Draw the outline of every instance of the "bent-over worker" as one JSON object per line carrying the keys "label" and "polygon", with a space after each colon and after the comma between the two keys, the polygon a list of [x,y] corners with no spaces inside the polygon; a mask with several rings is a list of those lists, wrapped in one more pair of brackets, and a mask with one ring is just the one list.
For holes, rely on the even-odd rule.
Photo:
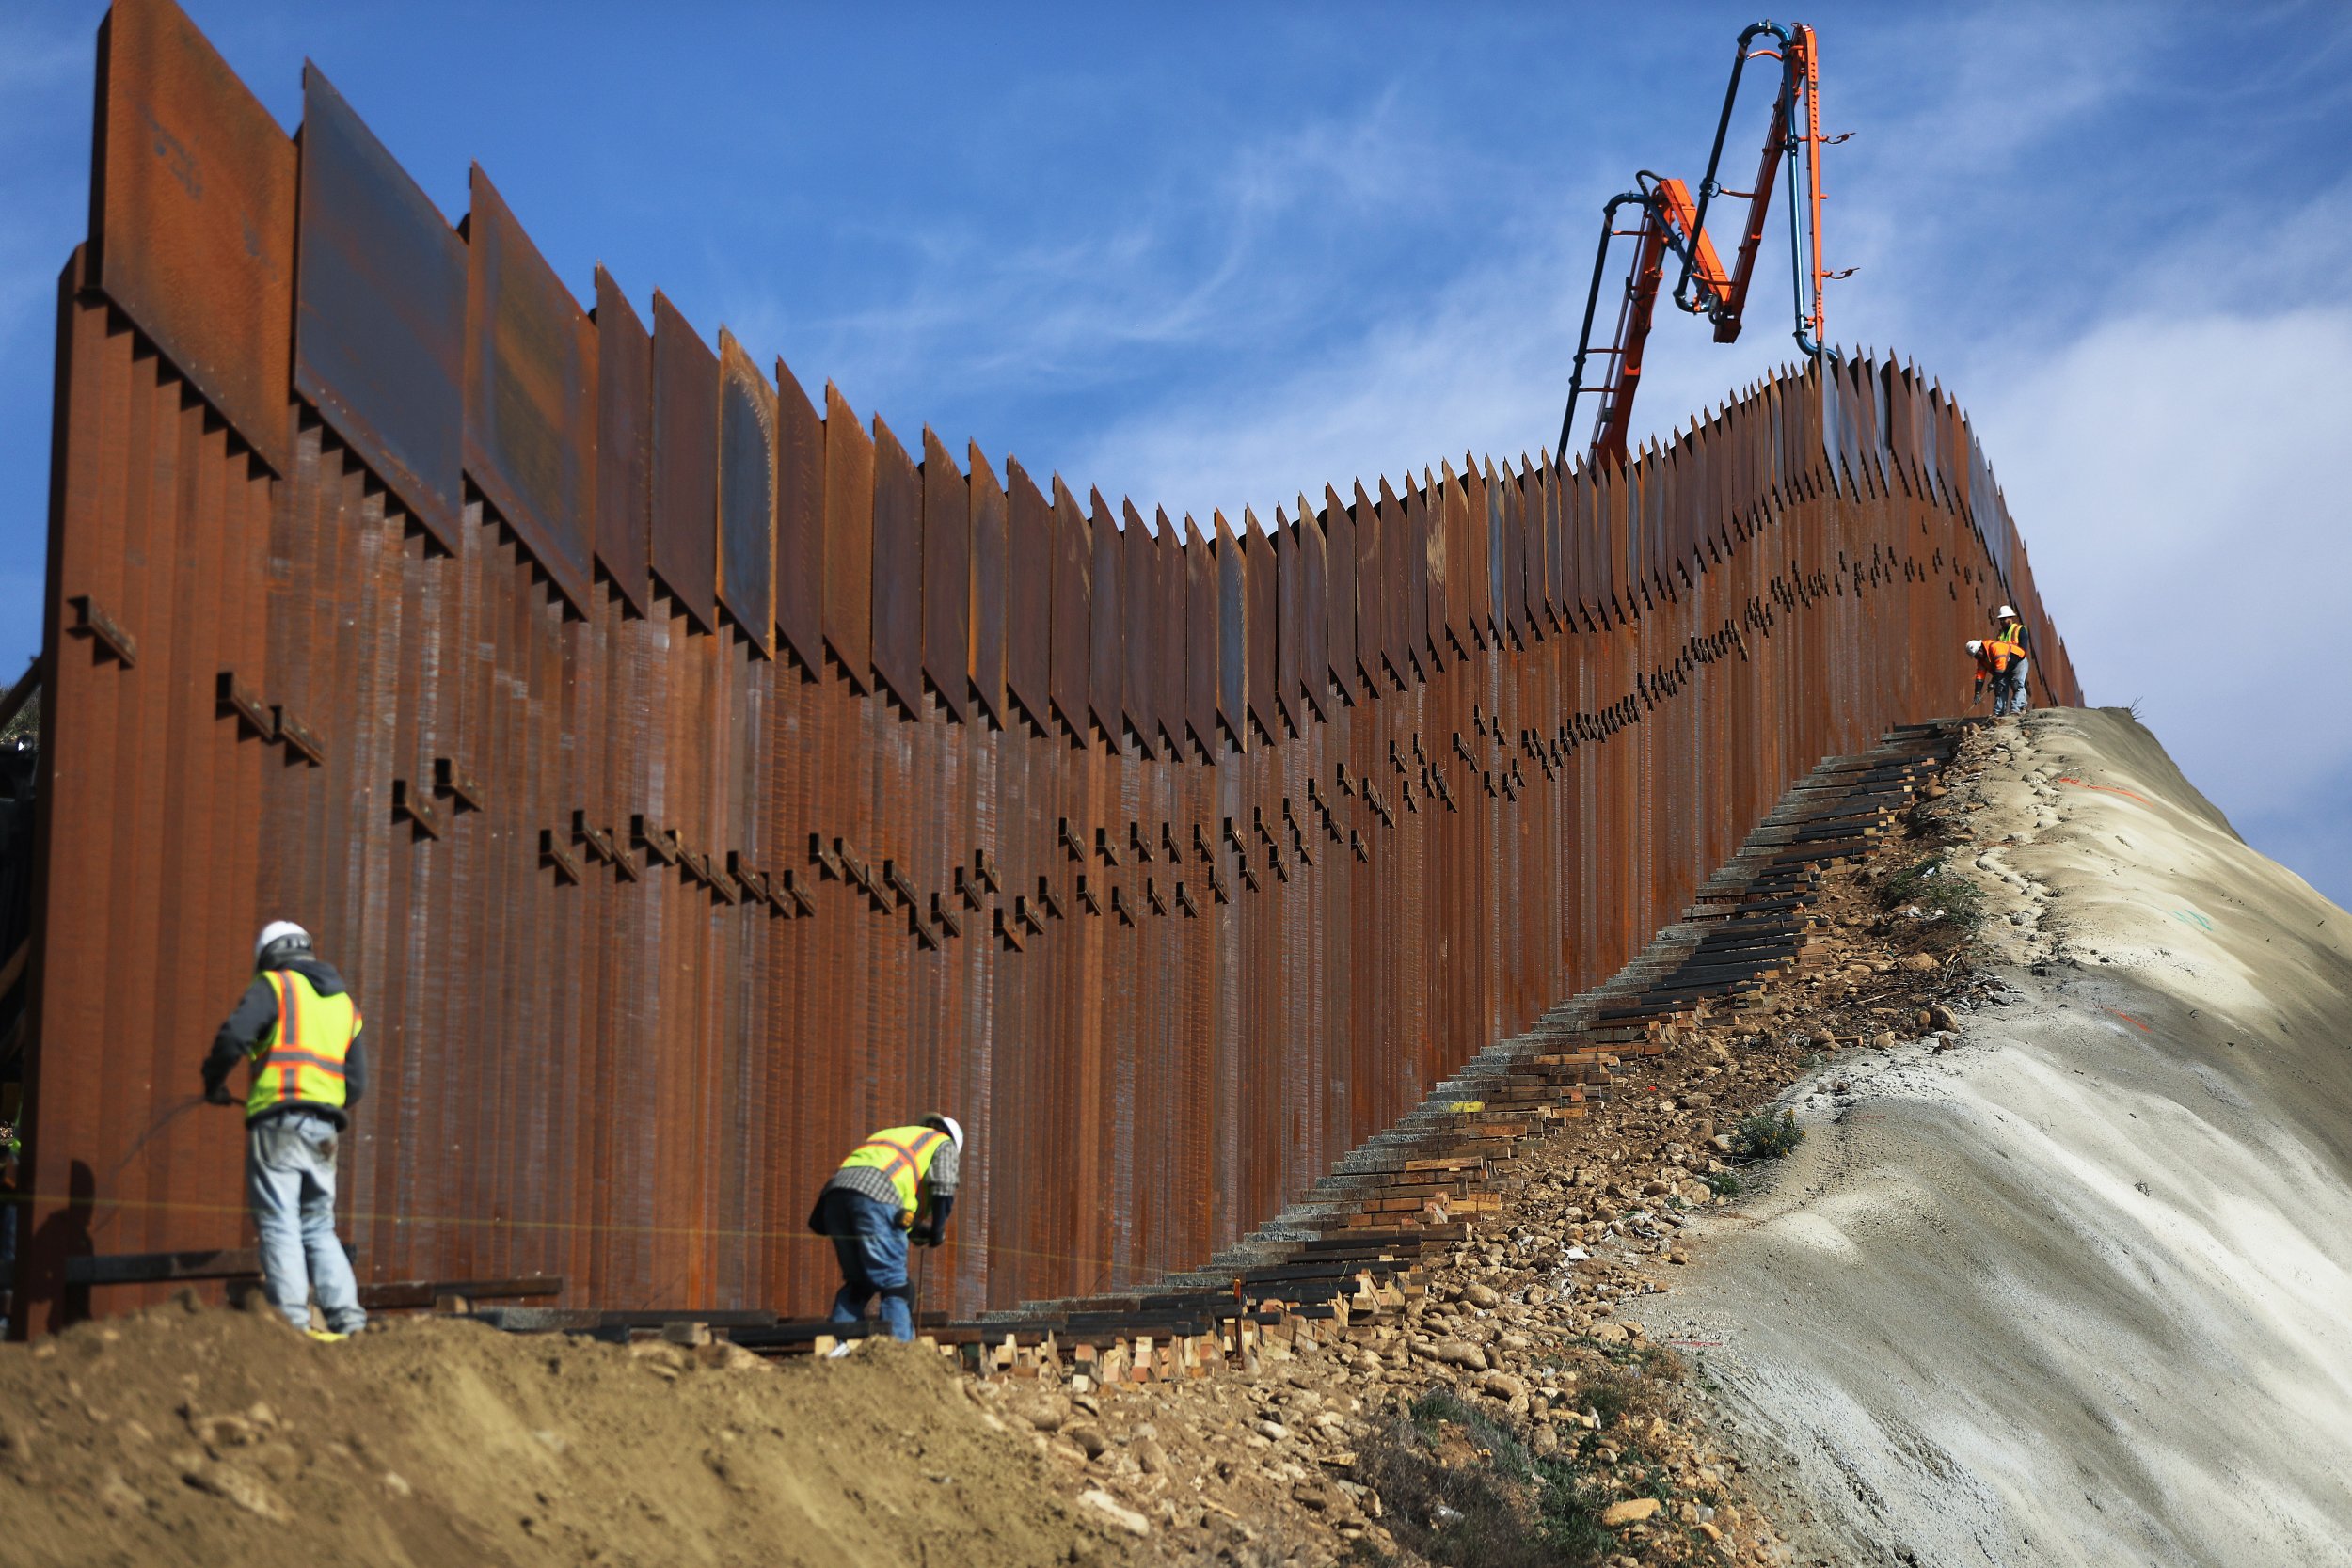
{"label": "bent-over worker", "polygon": [[881,1129],[858,1146],[827,1181],[810,1216],[810,1229],[832,1239],[844,1278],[830,1313],[833,1323],[856,1323],[878,1295],[881,1320],[897,1340],[913,1339],[912,1292],[907,1270],[909,1243],[935,1247],[944,1240],[957,1188],[963,1131],[953,1117],[934,1113],[916,1124]]}
{"label": "bent-over worker", "polygon": [[[358,1332],[365,1323],[350,1261],[333,1231],[339,1139],[366,1085],[360,1013],[340,973],[315,957],[309,932],[289,921],[265,925],[255,943],[255,977],[215,1040],[201,1070],[208,1102],[237,1104],[226,1080],[241,1060],[252,1064],[251,1085],[244,1101],[247,1132],[246,1188],[258,1234],[264,1289],[270,1300],[294,1326],[326,1341]],[[314,1291],[325,1327],[312,1323],[309,1304]]]}

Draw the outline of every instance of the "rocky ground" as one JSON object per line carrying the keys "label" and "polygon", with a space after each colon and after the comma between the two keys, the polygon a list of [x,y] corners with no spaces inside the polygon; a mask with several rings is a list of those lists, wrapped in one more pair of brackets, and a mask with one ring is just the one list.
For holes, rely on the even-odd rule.
{"label": "rocky ground", "polygon": [[1801,970],[1666,1035],[1667,1053],[1629,1065],[1609,1104],[1525,1148],[1515,1188],[1419,1292],[1359,1298],[1344,1330],[1260,1356],[1254,1371],[1081,1392],[1057,1376],[972,1384],[971,1398],[1032,1441],[1088,1508],[1128,1528],[1144,1560],[1238,1564],[1638,1564],[1789,1561],[1774,1515],[1803,1506],[1753,1476],[1706,1390],[1705,1344],[1657,1342],[1641,1321],[1692,1255],[1685,1229],[1737,1206],[1786,1128],[1776,1111],[1850,1095],[1844,1064],[1949,1048],[1963,1019],[2005,994],[1969,960],[1983,901],[1955,847],[1971,835],[1963,792],[2003,742],[1981,735],[1878,852],[1827,871]]}

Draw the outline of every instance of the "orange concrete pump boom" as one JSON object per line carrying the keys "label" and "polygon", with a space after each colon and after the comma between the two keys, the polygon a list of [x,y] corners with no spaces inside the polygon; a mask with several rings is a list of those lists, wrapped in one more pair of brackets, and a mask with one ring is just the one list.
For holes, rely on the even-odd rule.
{"label": "orange concrete pump boom", "polygon": [[[1707,169],[1695,195],[1681,181],[1639,170],[1636,189],[1613,197],[1606,206],[1561,436],[1564,453],[1571,437],[1589,355],[1599,353],[1610,362],[1597,392],[1591,450],[1593,459],[1623,463],[1645,343],[1669,252],[1680,262],[1672,296],[1678,309],[1709,318],[1717,342],[1736,341],[1741,328],[1749,289],[1783,162],[1788,166],[1788,223],[1796,341],[1807,356],[1824,356],[1824,283],[1840,276],[1824,270],[1820,235],[1820,124],[1818,44],[1812,28],[1763,22],[1742,30]],[[1728,190],[1716,179],[1745,65],[1752,58],[1774,58],[1781,63],[1780,79],[1755,182],[1748,192]],[[1637,240],[1613,342],[1606,350],[1592,347],[1593,326],[1613,238]],[[1748,207],[1733,265],[1727,270],[1705,227],[1708,207],[1716,194],[1747,198]],[[1640,226],[1621,230],[1614,226],[1621,207],[1639,208]],[[1757,39],[1768,36],[1779,45],[1751,48]]]}

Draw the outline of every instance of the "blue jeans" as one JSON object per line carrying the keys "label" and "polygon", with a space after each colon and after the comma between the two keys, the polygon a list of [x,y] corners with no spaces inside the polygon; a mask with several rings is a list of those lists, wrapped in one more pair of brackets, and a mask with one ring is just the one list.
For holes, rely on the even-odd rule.
{"label": "blue jeans", "polygon": [[833,1240],[844,1281],[834,1299],[830,1321],[853,1323],[861,1319],[868,1303],[880,1295],[880,1319],[894,1338],[903,1342],[914,1338],[907,1269],[909,1236],[898,1224],[898,1210],[859,1193],[838,1188],[825,1194],[821,1204],[825,1233]]}
{"label": "blue jeans", "polygon": [[340,1130],[325,1117],[294,1110],[257,1122],[249,1128],[246,1170],[248,1199],[258,1230],[264,1288],[271,1301],[296,1329],[312,1327],[308,1303],[314,1291],[328,1328],[339,1333],[356,1333],[366,1322],[350,1262],[334,1232],[334,1201]]}

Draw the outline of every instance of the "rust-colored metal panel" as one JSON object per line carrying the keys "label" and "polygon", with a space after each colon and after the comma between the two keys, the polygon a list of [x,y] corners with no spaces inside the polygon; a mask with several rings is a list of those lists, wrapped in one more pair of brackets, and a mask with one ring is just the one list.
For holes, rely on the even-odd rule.
{"label": "rust-colored metal panel", "polygon": [[1218,610],[1216,718],[1243,751],[1249,751],[1251,738],[1246,710],[1248,662],[1250,644],[1248,626],[1249,605],[1240,545],[1220,511],[1214,513],[1215,562]]}
{"label": "rust-colored metal panel", "polygon": [[1399,501],[1402,529],[1399,564],[1406,582],[1398,636],[1415,677],[1424,679],[1431,673],[1427,642],[1430,586],[1428,564],[1429,516],[1424,490],[1411,483],[1409,473],[1406,489]]}
{"label": "rust-colored metal panel", "polygon": [[1384,670],[1382,515],[1359,479],[1355,483],[1349,510],[1353,535],[1352,560],[1355,593],[1355,657],[1360,682],[1376,696],[1391,689]]}
{"label": "rust-colored metal panel", "polygon": [[717,356],[662,293],[654,293],[654,447],[651,472],[651,566],[660,585],[696,630],[715,631],[719,365]]}
{"label": "rust-colored metal panel", "polygon": [[1089,742],[1089,673],[1092,657],[1090,602],[1091,536],[1085,515],[1058,475],[1053,479],[1052,530],[1054,538],[1050,655],[1051,701],[1073,743],[1084,749]]}
{"label": "rust-colored metal panel", "polygon": [[1326,541],[1326,597],[1325,632],[1329,678],[1344,701],[1352,705],[1362,688],[1358,673],[1359,656],[1358,629],[1358,537],[1353,517],[1333,488],[1327,486],[1323,519]]}
{"label": "rust-colored metal panel", "polygon": [[922,490],[922,592],[924,610],[923,670],[948,718],[962,722],[973,684],[969,674],[971,601],[973,596],[970,486],[942,440],[926,425],[923,435]]}
{"label": "rust-colored metal panel", "polygon": [[1154,758],[1160,754],[1158,677],[1154,657],[1165,594],[1159,578],[1160,558],[1156,540],[1131,501],[1122,500],[1121,560],[1123,626],[1121,633],[1124,665],[1121,691],[1125,722],[1137,738],[1145,758]]}
{"label": "rust-colored metal panel", "polygon": [[921,717],[923,653],[922,484],[913,460],[879,415],[873,421],[872,492],[872,657],[876,673],[883,687],[914,716]]}
{"label": "rust-colored metal panel", "polygon": [[1423,484],[1427,520],[1428,623],[1425,634],[1435,665],[1440,670],[1450,664],[1458,641],[1452,629],[1458,618],[1460,591],[1453,579],[1456,529],[1454,520],[1459,508],[1456,484],[1449,465],[1438,475],[1424,470]]}
{"label": "rust-colored metal panel", "polygon": [[1218,730],[1219,682],[1221,675],[1220,600],[1217,566],[1212,546],[1193,518],[1185,517],[1184,573],[1186,586],[1187,718],[1193,742],[1208,761],[1215,764],[1224,752]]}
{"label": "rust-colored metal panel", "polygon": [[1327,541],[1324,525],[1303,494],[1297,499],[1302,574],[1300,612],[1302,625],[1300,673],[1301,694],[1318,721],[1327,720],[1332,700],[1328,690],[1332,680],[1327,652],[1328,583]]}
{"label": "rust-colored metal panel", "polygon": [[1277,581],[1274,612],[1270,618],[1273,641],[1273,689],[1276,708],[1294,734],[1304,734],[1310,721],[1303,701],[1304,649],[1303,644],[1305,582],[1299,541],[1299,524],[1288,520],[1278,506],[1272,538],[1274,569]]}
{"label": "rust-colored metal panel", "polygon": [[642,616],[649,608],[652,404],[652,340],[614,279],[599,265],[596,273],[597,302],[594,316],[597,338],[596,559],[631,611]]}
{"label": "rust-colored metal panel", "polygon": [[468,263],[465,246],[434,205],[314,65],[305,64],[294,385],[444,548],[456,550],[460,512]]}
{"label": "rust-colored metal panel", "polygon": [[1522,508],[1522,562],[1526,613],[1532,636],[1539,640],[1549,634],[1554,625],[1549,588],[1548,515],[1549,504],[1548,469],[1532,463],[1522,454],[1521,482]]}
{"label": "rust-colored metal panel", "polygon": [[1547,599],[1555,624],[1572,632],[1573,598],[1565,465],[1555,461],[1546,468],[1546,515]]}
{"label": "rust-colored metal panel", "polygon": [[1053,581],[1056,544],[1051,508],[1021,465],[1009,457],[1007,485],[1009,527],[1006,603],[1006,680],[1008,692],[1038,732],[1049,733],[1053,721],[1051,706],[1051,651],[1054,609]]}
{"label": "rust-colored metal panel", "polygon": [[580,615],[585,616],[593,573],[596,419],[596,341],[591,323],[532,242],[478,164],[470,171],[471,208],[467,229],[468,293],[465,375],[464,467],[476,486]]}
{"label": "rust-colored metal panel", "polygon": [[1009,728],[1011,721],[1007,705],[1009,577],[1008,495],[976,443],[967,447],[972,521],[972,594],[970,613],[970,676],[974,697],[998,729]]}
{"label": "rust-colored metal panel", "polygon": [[1274,537],[1262,527],[1252,512],[1245,509],[1241,540],[1240,561],[1247,620],[1243,641],[1246,664],[1245,685],[1248,714],[1266,741],[1280,741],[1286,731],[1275,697],[1277,675],[1277,626],[1280,589]]}
{"label": "rust-colored metal panel", "polygon": [[858,419],[833,382],[826,386],[825,570],[823,638],[854,691],[862,694],[871,689],[874,446]]}
{"label": "rust-colored metal panel", "polygon": [[776,361],[777,423],[776,427],[774,605],[777,632],[804,670],[816,675],[824,670],[823,644],[825,562],[825,425],[798,381],[781,358]]}
{"label": "rust-colored metal panel", "polygon": [[92,168],[96,281],[277,474],[289,473],[292,424],[285,369],[291,357],[296,168],[294,145],[172,0],[117,0],[100,29],[98,108]]}
{"label": "rust-colored metal panel", "polygon": [[1188,736],[1190,711],[1189,600],[1188,562],[1182,532],[1162,509],[1154,512],[1153,550],[1160,596],[1157,642],[1158,720],[1166,756],[1176,762],[1190,761],[1194,754]]}
{"label": "rust-colored metal panel", "polygon": [[1378,518],[1379,538],[1369,601],[1375,608],[1377,642],[1381,668],[1386,672],[1384,690],[1410,689],[1411,664],[1405,641],[1406,565],[1408,556],[1402,506],[1385,477],[1377,481],[1377,499],[1371,504]]}
{"label": "rust-colored metal panel", "polygon": [[1125,634],[1129,606],[1121,579],[1122,542],[1117,523],[1099,489],[1090,492],[1089,658],[1089,705],[1095,725],[1101,729],[1114,753],[1121,750],[1124,721]]}
{"label": "rust-colored metal panel", "polygon": [[718,413],[717,594],[719,602],[764,657],[774,655],[775,478],[777,467],[777,397],[753,358],[724,327],[720,333],[720,404]]}
{"label": "rust-colored metal panel", "polygon": [[1528,600],[1526,573],[1527,494],[1524,473],[1513,473],[1506,464],[1498,482],[1500,504],[1495,514],[1498,519],[1500,548],[1498,552],[1501,612],[1500,617],[1520,647],[1533,641],[1528,620]]}

